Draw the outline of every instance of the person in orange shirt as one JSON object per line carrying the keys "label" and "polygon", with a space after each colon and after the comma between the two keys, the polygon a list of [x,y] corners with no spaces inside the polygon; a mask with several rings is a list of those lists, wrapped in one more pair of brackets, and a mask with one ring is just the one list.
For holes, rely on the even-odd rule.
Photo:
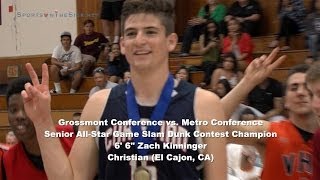
{"label": "person in orange shirt", "polygon": [[[292,68],[289,72],[286,84],[284,107],[288,110],[288,120],[270,123],[265,121],[261,121],[262,126],[228,126],[229,134],[241,131],[245,133],[247,132],[267,134],[275,133],[275,137],[265,136],[261,138],[253,137],[246,138],[236,137],[235,135],[228,138],[229,142],[248,145],[252,145],[256,147],[261,155],[262,160],[264,161],[263,170],[261,177],[262,180],[277,179],[285,180],[306,179],[310,179],[313,173],[312,168],[313,157],[312,156],[313,149],[312,140],[313,134],[319,126],[315,114],[312,112],[310,91],[307,89],[306,82],[306,72],[310,66],[304,65],[299,65]],[[238,91],[237,96],[241,95],[247,89],[243,88],[244,89],[234,89],[233,91]],[[241,84],[235,88],[241,88]],[[225,97],[222,101],[226,101]]]}

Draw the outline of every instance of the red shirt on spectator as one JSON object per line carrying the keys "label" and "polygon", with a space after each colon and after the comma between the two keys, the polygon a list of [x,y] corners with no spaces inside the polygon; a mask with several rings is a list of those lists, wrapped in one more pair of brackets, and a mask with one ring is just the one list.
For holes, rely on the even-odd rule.
{"label": "red shirt on spectator", "polygon": [[[248,65],[253,59],[252,54],[253,50],[253,46],[254,47],[252,42],[251,37],[249,34],[245,33],[241,33],[237,42],[237,44],[241,53],[241,54],[246,53],[249,55],[244,59],[247,63]],[[229,53],[232,53],[232,46],[231,48],[232,43],[232,39],[228,36],[226,36],[223,40],[223,50],[222,48],[223,54]]]}

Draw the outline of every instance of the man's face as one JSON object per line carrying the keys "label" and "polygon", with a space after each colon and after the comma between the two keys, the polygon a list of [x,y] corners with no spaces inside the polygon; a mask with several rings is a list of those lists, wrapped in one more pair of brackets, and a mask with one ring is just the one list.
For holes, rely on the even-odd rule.
{"label": "man's face", "polygon": [[311,97],[310,92],[307,88],[305,79],[306,75],[305,73],[295,73],[288,78],[287,83],[286,93],[285,100],[285,106],[289,111],[298,115],[306,115],[312,113],[311,104]]}
{"label": "man's face", "polygon": [[8,100],[9,101],[8,106],[8,117],[9,123],[14,133],[19,140],[23,142],[31,139],[35,137],[36,135],[35,129],[33,124],[31,120],[27,116],[25,112],[22,97],[20,94],[15,94],[11,96],[10,96]]}
{"label": "man's face", "polygon": [[102,73],[95,73],[94,75],[94,79],[96,86],[100,87],[102,89],[103,87],[104,89],[107,82],[107,78],[108,79],[106,75]]}
{"label": "man's face", "polygon": [[312,83],[308,83],[308,86],[312,93],[313,94],[312,99],[312,106],[313,110],[318,117],[320,117],[320,80],[317,81]]}
{"label": "man's face", "polygon": [[65,48],[69,48],[71,45],[71,40],[69,36],[62,36],[61,41],[62,46]]}
{"label": "man's face", "polygon": [[84,31],[86,35],[88,35],[92,34],[94,27],[92,23],[87,23],[84,27]]}
{"label": "man's face", "polygon": [[121,51],[126,57],[132,69],[133,70],[137,69],[146,70],[152,71],[162,66],[168,67],[168,58],[169,52],[174,50],[177,42],[177,38],[176,34],[171,34],[167,36],[166,35],[165,27],[161,23],[158,17],[151,14],[144,14],[133,14],[127,18],[124,24],[124,35],[121,41]]}

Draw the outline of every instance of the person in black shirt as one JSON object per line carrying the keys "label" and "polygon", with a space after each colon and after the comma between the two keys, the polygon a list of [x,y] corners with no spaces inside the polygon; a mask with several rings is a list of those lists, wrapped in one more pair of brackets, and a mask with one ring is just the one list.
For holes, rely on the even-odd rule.
{"label": "person in black shirt", "polygon": [[248,101],[250,105],[265,114],[265,115],[266,116],[261,118],[266,120],[273,116],[278,115],[282,112],[283,108],[282,101],[283,91],[282,84],[278,81],[274,79],[270,78],[267,78],[267,79],[254,88],[249,94],[248,97]]}
{"label": "person in black shirt", "polygon": [[235,18],[242,23],[243,31],[248,33],[252,36],[256,36],[258,33],[257,31],[258,27],[258,23],[261,18],[261,9],[260,5],[257,1],[253,0],[238,0],[232,4],[228,11],[227,16],[224,18],[227,23],[230,19]]}

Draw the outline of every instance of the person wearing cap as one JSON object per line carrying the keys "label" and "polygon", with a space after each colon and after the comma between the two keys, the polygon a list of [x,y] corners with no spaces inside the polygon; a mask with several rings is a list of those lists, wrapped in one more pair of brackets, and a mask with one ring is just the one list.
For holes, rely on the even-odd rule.
{"label": "person wearing cap", "polygon": [[95,70],[94,68],[93,75],[96,86],[91,89],[89,95],[89,97],[95,93],[103,89],[110,89],[118,85],[117,83],[112,82],[108,80],[109,78],[108,74],[105,69],[101,67],[97,67]]}
{"label": "person wearing cap", "polygon": [[68,77],[72,79],[70,93],[75,93],[78,88],[79,87],[82,80],[83,74],[81,70],[82,65],[82,61],[81,52],[79,48],[77,46],[71,45],[71,34],[72,33],[64,31],[66,32],[62,32],[60,36],[61,40],[61,44],[60,44],[54,48],[51,60],[50,72],[50,76],[54,82],[54,90],[50,91],[53,93],[61,93],[61,88],[60,81],[61,77]]}
{"label": "person wearing cap", "polygon": [[82,70],[85,76],[86,75],[91,74],[94,66],[98,59],[103,46],[104,47],[107,47],[109,42],[108,41],[104,36],[102,33],[96,32],[94,30],[94,22],[90,19],[84,21],[83,26],[84,24],[84,33],[81,34],[77,36],[75,40],[74,45],[81,49],[82,57]]}

